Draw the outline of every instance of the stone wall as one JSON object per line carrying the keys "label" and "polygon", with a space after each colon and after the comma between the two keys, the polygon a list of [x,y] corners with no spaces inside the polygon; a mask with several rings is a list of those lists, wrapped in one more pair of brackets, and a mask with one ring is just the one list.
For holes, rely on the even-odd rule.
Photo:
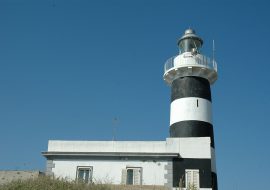
{"label": "stone wall", "polygon": [[6,183],[8,183],[12,181],[20,180],[24,180],[33,178],[37,178],[38,176],[43,175],[43,173],[39,171],[25,171],[13,170],[15,171],[8,170],[0,171],[0,185]]}

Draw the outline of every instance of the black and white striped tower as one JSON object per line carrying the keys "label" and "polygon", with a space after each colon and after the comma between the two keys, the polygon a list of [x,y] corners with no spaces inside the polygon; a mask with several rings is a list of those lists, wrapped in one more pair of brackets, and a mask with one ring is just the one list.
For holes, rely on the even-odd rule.
{"label": "black and white striped tower", "polygon": [[[192,169],[201,168],[202,171],[200,177],[200,188],[203,188],[217,190],[217,178],[215,166],[215,162],[214,137],[212,119],[212,103],[210,85],[214,83],[217,79],[217,65],[215,61],[201,54],[199,49],[202,47],[203,41],[200,37],[196,35],[194,30],[190,29],[187,29],[182,37],[178,41],[178,46],[180,51],[179,55],[170,58],[165,64],[165,72],[163,77],[167,84],[171,86],[171,98],[170,121],[170,138],[185,138],[210,137],[211,141],[211,160],[205,160],[199,159],[195,160],[189,159],[183,161],[182,166],[179,165],[179,169],[175,161],[174,172],[174,185],[180,182],[178,179],[184,174],[185,169]],[[182,168],[183,164],[186,168]]]}

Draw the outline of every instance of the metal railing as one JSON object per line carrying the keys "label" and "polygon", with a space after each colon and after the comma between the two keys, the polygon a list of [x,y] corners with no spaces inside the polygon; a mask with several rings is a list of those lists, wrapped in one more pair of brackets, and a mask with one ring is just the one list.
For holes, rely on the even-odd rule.
{"label": "metal railing", "polygon": [[[203,66],[209,69],[214,70],[217,72],[217,65],[216,61],[208,57],[201,55],[199,56],[194,56],[194,57],[196,64]],[[174,56],[170,58],[165,62],[164,69],[165,74],[166,72],[176,66],[174,60],[176,56]],[[190,65],[190,60],[181,59],[180,65],[178,62],[178,67],[181,67],[181,65],[186,66]]]}

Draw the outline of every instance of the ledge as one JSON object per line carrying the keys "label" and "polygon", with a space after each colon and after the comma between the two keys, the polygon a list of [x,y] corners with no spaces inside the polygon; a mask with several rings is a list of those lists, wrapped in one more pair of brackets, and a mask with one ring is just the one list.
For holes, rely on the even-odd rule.
{"label": "ledge", "polygon": [[42,152],[42,155],[45,157],[55,157],[53,156],[60,157],[64,156],[67,157],[90,157],[88,156],[95,157],[145,157],[166,158],[179,157],[181,156],[177,153],[161,153],[139,152]]}

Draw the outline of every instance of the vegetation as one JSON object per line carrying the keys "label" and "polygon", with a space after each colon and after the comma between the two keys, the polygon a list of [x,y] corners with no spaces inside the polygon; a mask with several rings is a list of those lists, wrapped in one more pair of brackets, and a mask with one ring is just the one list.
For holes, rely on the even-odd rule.
{"label": "vegetation", "polygon": [[189,184],[187,189],[190,190],[197,190],[197,189],[196,185],[192,184]]}
{"label": "vegetation", "polygon": [[163,187],[149,186],[127,186],[104,184],[87,184],[74,182],[70,182],[63,179],[54,179],[47,177],[43,176],[45,177],[40,177],[33,179],[26,180],[20,181],[20,180],[9,183],[8,184],[0,185],[0,190],[165,190],[165,188]]}

